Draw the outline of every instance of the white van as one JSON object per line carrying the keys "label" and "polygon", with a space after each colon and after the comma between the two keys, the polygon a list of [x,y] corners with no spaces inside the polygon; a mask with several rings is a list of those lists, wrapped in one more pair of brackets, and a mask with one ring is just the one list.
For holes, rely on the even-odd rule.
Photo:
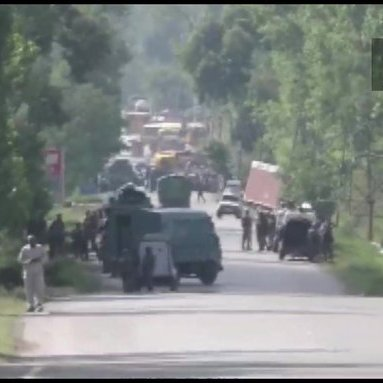
{"label": "white van", "polygon": [[242,187],[241,182],[242,181],[233,179],[234,180],[228,180],[226,183],[225,187],[224,194],[233,194],[237,196],[239,197],[237,198],[242,198]]}

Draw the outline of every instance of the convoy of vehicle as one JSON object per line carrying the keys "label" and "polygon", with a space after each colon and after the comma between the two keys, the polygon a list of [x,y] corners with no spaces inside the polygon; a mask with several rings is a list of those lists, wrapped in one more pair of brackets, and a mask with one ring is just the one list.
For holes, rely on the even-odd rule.
{"label": "convoy of vehicle", "polygon": [[[156,260],[154,272],[155,283],[168,285],[171,291],[177,290],[182,278],[197,278],[205,285],[213,284],[219,272],[223,270],[221,245],[212,220],[207,213],[190,208],[192,191],[201,189],[201,169],[203,169],[203,187],[205,191],[221,194],[216,211],[216,217],[221,218],[230,214],[240,220],[245,209],[262,209],[272,215],[279,209],[281,193],[281,183],[278,166],[256,161],[252,162],[248,178],[244,190],[239,179],[230,179],[224,182],[221,176],[207,168],[208,160],[202,153],[186,147],[189,142],[195,144],[204,139],[207,131],[204,125],[199,123],[187,124],[166,121],[165,116],[143,124],[141,134],[133,136],[124,136],[123,145],[135,155],[142,155],[149,146],[151,154],[137,162],[125,155],[117,155],[109,161],[101,174],[101,178],[108,188],[116,191],[107,208],[108,217],[105,229],[105,241],[102,254],[103,270],[115,277],[121,278],[124,292],[134,291],[136,287],[131,272],[144,256],[145,252],[150,248]],[[307,203],[296,216],[290,216],[280,232],[275,232],[272,246],[282,261],[287,255],[302,256],[312,260],[310,232],[315,215],[314,209]],[[157,190],[159,207],[154,208],[144,188],[138,188],[148,184],[151,191]],[[329,205],[323,204],[323,211],[329,212]]]}
{"label": "convoy of vehicle", "polygon": [[[167,279],[172,289],[177,289],[180,278],[199,278],[203,284],[209,285],[213,283],[222,267],[222,254],[219,239],[215,231],[214,225],[209,215],[205,212],[187,208],[153,208],[147,195],[142,191],[129,184],[121,188],[116,198],[112,199],[107,209],[106,239],[103,253],[101,257],[104,271],[122,279],[123,291],[128,292],[134,289],[132,282],[131,284],[129,271],[132,266],[131,258],[140,253],[143,246],[151,246],[156,257],[162,252],[160,264],[168,258],[168,274],[164,273],[166,268],[159,266],[162,271],[156,272],[158,279]],[[176,272],[172,267],[173,262]]]}

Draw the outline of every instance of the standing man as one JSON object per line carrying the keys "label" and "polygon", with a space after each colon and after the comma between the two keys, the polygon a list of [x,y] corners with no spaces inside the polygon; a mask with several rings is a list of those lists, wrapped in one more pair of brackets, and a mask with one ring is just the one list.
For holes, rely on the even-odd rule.
{"label": "standing man", "polygon": [[263,211],[259,211],[258,218],[256,226],[256,231],[259,248],[259,251],[263,251],[265,249],[266,245],[266,241],[268,226],[266,215]]}
{"label": "standing man", "polygon": [[[89,249],[89,244],[90,242],[90,247],[92,251],[97,252],[96,238],[98,230],[98,220],[94,213],[88,212],[87,210],[85,219],[83,224],[85,237],[87,242],[87,249]],[[88,254],[87,257],[88,259]]]}
{"label": "standing man", "polygon": [[151,247],[146,247],[145,252],[145,254],[143,258],[141,267],[142,285],[146,287],[149,291],[153,291],[153,277],[155,266],[155,258]]}
{"label": "standing man", "polygon": [[270,212],[267,216],[268,225],[267,226],[267,249],[272,251],[273,247],[276,234],[276,217],[274,213],[272,212]]}
{"label": "standing man", "polygon": [[23,267],[23,277],[27,300],[29,305],[27,311],[30,312],[39,311],[39,312],[43,311],[44,287],[45,287],[44,276],[44,271],[43,267],[47,257],[43,246],[37,243],[36,238],[32,235],[28,235],[28,244],[22,248],[18,258]]}
{"label": "standing man", "polygon": [[132,292],[140,289],[142,283],[139,279],[139,260],[137,260],[136,251],[130,251],[127,249],[123,249],[122,256],[125,262],[121,271],[121,274],[123,278],[123,282],[124,292]]}
{"label": "standing man", "polygon": [[252,221],[249,210],[246,210],[245,214],[242,219],[242,250],[251,250],[252,246]]}
{"label": "standing man", "polygon": [[65,239],[65,226],[61,214],[58,214],[55,219],[51,224],[48,231],[49,251],[50,258],[54,257],[58,254],[62,255],[64,251]]}
{"label": "standing man", "polygon": [[83,229],[81,223],[77,222],[75,228],[71,233],[72,243],[72,250],[76,259],[80,258],[82,260],[88,260],[88,256],[87,243],[85,238]]}

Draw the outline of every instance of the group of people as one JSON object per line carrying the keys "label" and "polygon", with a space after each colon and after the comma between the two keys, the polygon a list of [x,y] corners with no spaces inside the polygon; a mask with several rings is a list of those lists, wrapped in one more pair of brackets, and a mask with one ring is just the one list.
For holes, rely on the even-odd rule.
{"label": "group of people", "polygon": [[74,229],[68,232],[61,214],[58,214],[48,227],[46,221],[43,217],[39,217],[30,221],[27,227],[26,234],[35,238],[36,242],[42,245],[48,245],[49,249],[48,253],[50,259],[54,259],[55,257],[64,255],[67,252],[66,241],[67,236],[71,239],[71,251],[75,257],[84,260],[89,260],[89,251],[97,252],[97,242],[96,240],[100,224],[100,215],[96,212],[87,211],[83,222],[77,222]]}
{"label": "group of people", "polygon": [[[278,251],[278,248],[283,236],[284,230],[288,221],[292,218],[303,218],[310,222],[310,228],[308,231],[308,239],[311,251],[316,255],[322,253],[329,259],[333,259],[333,242],[334,242],[331,223],[325,219],[319,219],[315,214],[310,204],[304,203],[297,208],[292,202],[283,203],[282,201],[280,208],[274,212],[260,209],[256,212],[255,225],[255,231],[259,247],[259,251],[268,250]],[[242,218],[242,250],[252,250],[252,228],[254,219],[251,215],[249,210],[247,210]]]}
{"label": "group of people", "polygon": [[[51,224],[48,226],[45,219],[41,216],[30,221],[26,227],[27,242],[22,248],[19,254],[18,260],[21,264],[23,268],[23,277],[26,296],[28,304],[27,312],[39,312],[43,311],[44,290],[45,285],[44,276],[44,265],[48,260],[64,254],[66,249],[65,245],[68,234],[65,227],[61,214],[58,214]],[[96,239],[99,228],[99,217],[97,212],[93,212],[87,211],[83,223],[78,222],[75,228],[70,233],[72,251],[75,257],[85,260],[89,257],[89,249],[97,252],[97,246]],[[49,251],[47,252],[44,245],[48,245]]]}
{"label": "group of people", "polygon": [[262,251],[267,249],[271,249],[276,228],[275,216],[269,212],[260,210],[255,218],[251,216],[250,212],[251,211],[247,209],[242,219],[242,250],[252,250],[253,222],[255,220],[255,232],[258,243],[259,251]]}
{"label": "group of people", "polygon": [[89,260],[89,251],[98,252],[97,240],[97,236],[99,232],[100,228],[100,218],[103,218],[97,212],[93,212],[87,211],[83,223],[77,222],[75,227],[70,234],[72,242],[72,250],[75,257],[84,260]]}

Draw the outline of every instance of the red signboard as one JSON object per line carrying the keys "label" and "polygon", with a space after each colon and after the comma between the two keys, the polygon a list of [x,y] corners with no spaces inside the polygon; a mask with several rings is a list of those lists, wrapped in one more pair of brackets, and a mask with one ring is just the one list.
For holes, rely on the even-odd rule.
{"label": "red signboard", "polygon": [[58,178],[62,175],[63,168],[62,153],[59,149],[52,148],[50,149],[45,150],[45,163],[48,174],[53,177]]}

